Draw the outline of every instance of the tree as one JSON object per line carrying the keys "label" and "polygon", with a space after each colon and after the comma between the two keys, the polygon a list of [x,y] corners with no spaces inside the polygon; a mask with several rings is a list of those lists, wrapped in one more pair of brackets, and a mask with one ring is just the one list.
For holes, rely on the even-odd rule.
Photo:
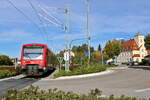
{"label": "tree", "polygon": [[[88,59],[86,53],[88,49],[88,45],[86,44],[84,44],[80,46],[73,46],[72,50],[75,54],[75,58],[74,56],[73,61],[75,64],[87,64],[88,63]],[[94,51],[94,47],[90,47],[91,54],[91,58],[94,58],[92,54]]]}
{"label": "tree", "polygon": [[147,34],[145,38],[145,45],[146,49],[150,49],[150,34]]}
{"label": "tree", "polygon": [[99,43],[98,47],[98,51],[101,51],[101,45]]}
{"label": "tree", "polygon": [[107,42],[104,49],[104,54],[108,56],[108,58],[113,58],[115,56],[119,55],[121,51],[121,43],[119,41],[115,40],[109,41],[111,40],[107,41]]}
{"label": "tree", "polygon": [[0,55],[0,65],[13,65],[13,64],[11,60],[8,56],[4,55]]}

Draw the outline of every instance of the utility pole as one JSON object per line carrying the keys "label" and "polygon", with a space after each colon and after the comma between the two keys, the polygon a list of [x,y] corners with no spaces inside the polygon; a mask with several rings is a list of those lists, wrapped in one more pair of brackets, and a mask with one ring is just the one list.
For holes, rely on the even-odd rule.
{"label": "utility pole", "polygon": [[[46,14],[46,16],[40,13],[39,14],[40,17],[44,17],[42,18],[55,26],[64,30],[66,35],[65,44],[67,52],[70,52],[69,47],[70,36],[69,31],[69,27],[70,19],[69,8],[68,7],[64,8],[49,7],[43,7],[39,6],[44,14]],[[57,18],[53,16],[45,9],[43,8],[48,8],[56,10],[62,11],[62,12],[66,17],[66,23],[65,24],[60,22]],[[70,64],[68,58],[65,62],[65,71],[69,71]]]}
{"label": "utility pole", "polygon": [[86,5],[87,3],[86,7],[87,5],[87,30],[88,44],[88,54],[89,64],[90,62],[90,54],[91,56],[90,52],[90,48],[91,36],[89,28],[89,16],[90,8],[90,4],[89,0],[86,0]]}
{"label": "utility pole", "polygon": [[70,40],[69,27],[70,29],[69,25],[70,21],[69,8],[65,8],[66,20],[67,21],[65,27],[64,27],[66,34],[66,49],[68,53],[69,51],[69,60],[67,61],[66,59],[65,64],[65,71],[69,71],[70,69],[69,68],[71,64],[70,63],[70,57],[71,59],[70,55],[71,49],[70,51],[69,44]]}

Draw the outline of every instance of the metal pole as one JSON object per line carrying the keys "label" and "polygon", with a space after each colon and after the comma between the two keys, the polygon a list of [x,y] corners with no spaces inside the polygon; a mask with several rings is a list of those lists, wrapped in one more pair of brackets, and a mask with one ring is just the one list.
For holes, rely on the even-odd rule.
{"label": "metal pole", "polygon": [[89,13],[90,9],[89,0],[86,0],[87,4],[87,31],[88,43],[88,54],[89,64],[90,62],[90,54],[91,56],[90,51],[90,45],[91,37],[89,29]]}
{"label": "metal pole", "polygon": [[17,58],[15,58],[15,70],[17,67]]}
{"label": "metal pole", "polygon": [[103,50],[101,51],[102,57],[102,65],[104,65],[103,58]]}
{"label": "metal pole", "polygon": [[69,71],[70,63],[70,54],[69,41],[70,41],[69,36],[70,38],[69,33],[69,25],[70,19],[69,12],[69,8],[66,8],[65,11],[66,16],[66,20],[67,20],[65,28],[66,34],[68,37],[65,39],[67,39],[66,42],[66,49],[69,53],[69,61],[65,61],[65,71]]}

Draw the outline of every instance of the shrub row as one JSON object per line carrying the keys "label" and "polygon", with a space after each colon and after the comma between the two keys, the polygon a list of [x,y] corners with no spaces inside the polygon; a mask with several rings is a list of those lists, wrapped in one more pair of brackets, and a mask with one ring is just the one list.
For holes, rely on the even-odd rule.
{"label": "shrub row", "polygon": [[147,100],[145,99],[138,99],[134,97],[127,97],[123,95],[117,98],[116,98],[112,95],[106,98],[102,97],[101,96],[102,92],[98,89],[91,90],[88,94],[78,94],[71,92],[65,92],[61,90],[54,89],[50,89],[47,91],[38,89],[40,88],[38,87],[31,86],[27,89],[21,90],[12,89],[14,90],[8,90],[8,91],[7,95],[1,97],[1,100]]}
{"label": "shrub row", "polygon": [[18,73],[20,73],[20,67],[16,67],[16,68],[13,66],[0,66],[0,70],[7,70],[12,71]]}
{"label": "shrub row", "polygon": [[55,78],[62,76],[66,76],[77,75],[85,74],[98,72],[105,71],[108,67],[112,67],[112,65],[104,65],[106,66],[98,65],[92,65],[88,66],[81,66],[72,71],[65,71],[63,70],[55,74],[54,75]]}
{"label": "shrub row", "polygon": [[14,71],[4,70],[0,70],[0,79],[3,78],[4,78],[17,75],[18,74]]}

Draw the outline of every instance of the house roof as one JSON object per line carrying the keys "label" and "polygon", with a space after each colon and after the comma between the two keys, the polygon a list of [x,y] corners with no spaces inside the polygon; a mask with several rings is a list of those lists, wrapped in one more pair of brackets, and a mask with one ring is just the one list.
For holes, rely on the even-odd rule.
{"label": "house roof", "polygon": [[128,51],[135,50],[139,50],[137,43],[136,44],[135,40],[131,39],[133,40],[128,40],[122,43],[122,47],[123,49]]}
{"label": "house roof", "polygon": [[140,54],[135,54],[131,57],[140,57]]}

